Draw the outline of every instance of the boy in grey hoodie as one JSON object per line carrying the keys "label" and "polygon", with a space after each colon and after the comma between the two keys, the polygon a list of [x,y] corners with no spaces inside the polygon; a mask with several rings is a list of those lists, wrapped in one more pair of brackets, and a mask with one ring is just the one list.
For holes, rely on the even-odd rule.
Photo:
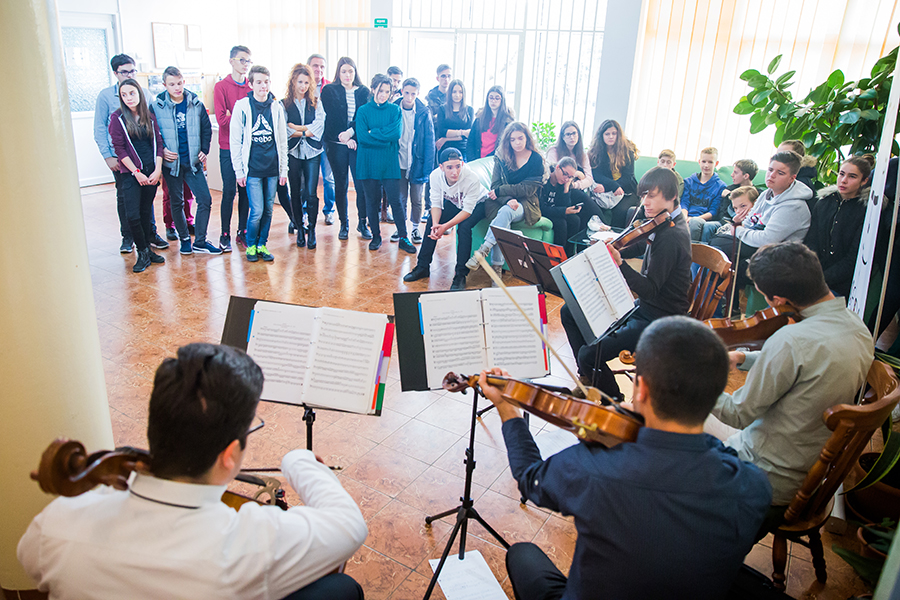
{"label": "boy in grey hoodie", "polygon": [[[731,231],[721,232],[711,240],[710,244],[726,253],[732,260],[736,267],[738,290],[747,284],[746,261],[761,247],[768,244],[803,240],[810,225],[811,217],[807,202],[813,194],[809,187],[796,179],[800,168],[801,157],[792,151],[776,152],[771,158],[766,177],[766,190],[746,213],[735,215]],[[734,263],[736,257],[732,256],[736,245],[734,237],[740,242],[738,264]]]}

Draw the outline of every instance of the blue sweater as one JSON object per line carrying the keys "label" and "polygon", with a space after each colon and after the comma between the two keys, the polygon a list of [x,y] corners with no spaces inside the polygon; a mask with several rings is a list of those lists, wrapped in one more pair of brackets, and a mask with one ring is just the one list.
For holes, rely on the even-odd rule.
{"label": "blue sweater", "polygon": [[687,209],[689,217],[698,217],[706,213],[716,216],[722,199],[722,193],[727,185],[714,173],[710,179],[704,184],[700,184],[700,174],[697,173],[684,180],[684,189],[680,204],[682,209]]}
{"label": "blue sweater", "polygon": [[387,179],[400,179],[399,142],[402,132],[402,119],[399,105],[387,102],[378,106],[373,99],[357,109],[355,118],[356,124],[356,135],[358,143],[356,176],[361,180],[366,179],[382,180]]}

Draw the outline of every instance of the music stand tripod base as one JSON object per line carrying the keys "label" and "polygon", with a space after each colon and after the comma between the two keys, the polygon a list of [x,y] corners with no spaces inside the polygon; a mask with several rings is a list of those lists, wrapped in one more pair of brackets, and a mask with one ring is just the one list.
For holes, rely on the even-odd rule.
{"label": "music stand tripod base", "polygon": [[465,457],[466,471],[464,493],[459,506],[445,511],[436,515],[425,517],[425,524],[429,525],[434,521],[457,513],[457,519],[425,594],[424,600],[429,600],[457,535],[461,533],[459,548],[459,556],[462,561],[464,557],[467,532],[467,523],[469,519],[474,519],[484,527],[507,551],[510,546],[497,531],[492,528],[479,514],[474,507],[474,502],[471,497],[471,490],[473,474],[475,468],[474,451],[475,427],[478,414],[478,388],[472,388],[474,391],[469,444],[465,451]]}

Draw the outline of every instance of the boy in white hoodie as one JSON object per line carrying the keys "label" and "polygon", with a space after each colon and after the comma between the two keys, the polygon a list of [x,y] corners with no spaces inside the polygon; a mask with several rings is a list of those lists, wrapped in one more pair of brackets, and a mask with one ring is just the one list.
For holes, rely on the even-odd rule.
{"label": "boy in white hoodie", "polygon": [[269,263],[275,259],[266,247],[272,216],[277,185],[286,185],[288,171],[286,118],[282,106],[269,91],[269,70],[259,65],[251,67],[248,78],[252,93],[236,102],[231,116],[230,131],[231,158],[238,186],[246,187],[250,206],[247,228],[247,248],[246,255],[249,262],[256,262],[261,258]]}
{"label": "boy in white hoodie", "polygon": [[781,151],[772,156],[766,175],[767,190],[761,195],[754,205],[745,212],[736,213],[731,230],[721,231],[710,241],[711,245],[721,250],[734,261],[735,237],[740,243],[736,267],[738,290],[748,283],[746,273],[746,263],[759,247],[769,244],[803,240],[810,225],[811,217],[807,202],[813,194],[809,187],[796,179],[801,163],[800,156],[792,151]]}

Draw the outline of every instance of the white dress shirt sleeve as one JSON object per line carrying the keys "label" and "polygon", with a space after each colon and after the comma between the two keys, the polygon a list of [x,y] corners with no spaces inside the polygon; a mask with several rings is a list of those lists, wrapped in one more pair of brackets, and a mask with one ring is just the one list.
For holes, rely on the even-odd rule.
{"label": "white dress shirt sleeve", "polygon": [[318,462],[313,453],[307,450],[293,450],[282,459],[282,471],[290,484],[297,492],[304,505],[291,508],[285,513],[275,513],[279,519],[278,532],[272,552],[272,563],[268,573],[268,590],[272,598],[281,598],[323,577],[352,556],[367,538],[368,530],[358,506],[328,467]]}

